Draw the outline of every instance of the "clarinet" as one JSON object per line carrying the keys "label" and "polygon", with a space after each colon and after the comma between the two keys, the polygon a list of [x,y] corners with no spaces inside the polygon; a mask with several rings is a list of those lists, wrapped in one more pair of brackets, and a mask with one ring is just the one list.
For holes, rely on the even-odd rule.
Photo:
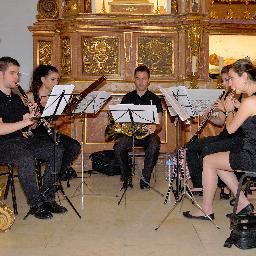
{"label": "clarinet", "polygon": [[[50,127],[48,122],[44,118],[40,118],[40,119],[38,122],[38,127],[41,123],[47,133],[54,143],[59,144],[59,136],[55,134],[51,127]],[[30,107],[35,113],[37,109],[34,108],[32,103],[29,100],[25,92],[22,87],[18,84],[16,86],[20,93],[26,106]],[[29,127],[27,131],[24,131],[25,135],[25,137],[30,138],[34,136],[33,132],[31,127]]]}

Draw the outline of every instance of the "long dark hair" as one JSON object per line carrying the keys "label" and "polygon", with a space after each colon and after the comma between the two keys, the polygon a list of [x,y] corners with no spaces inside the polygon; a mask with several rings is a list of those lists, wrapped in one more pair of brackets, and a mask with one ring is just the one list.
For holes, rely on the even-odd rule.
{"label": "long dark hair", "polygon": [[43,84],[41,78],[44,77],[45,77],[50,74],[48,73],[54,72],[58,73],[58,69],[55,67],[50,65],[46,65],[40,64],[33,72],[32,79],[30,87],[30,92],[32,92],[35,100],[38,101],[39,99],[39,90]]}
{"label": "long dark hair", "polygon": [[253,81],[256,81],[256,69],[252,62],[247,59],[238,59],[234,64],[233,63],[231,68],[235,71],[233,72],[237,73],[240,77],[245,71],[248,75],[248,78]]}

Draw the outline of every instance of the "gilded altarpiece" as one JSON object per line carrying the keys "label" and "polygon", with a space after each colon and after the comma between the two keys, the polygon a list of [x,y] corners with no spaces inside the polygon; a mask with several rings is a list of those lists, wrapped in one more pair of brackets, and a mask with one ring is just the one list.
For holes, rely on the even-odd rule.
{"label": "gilded altarpiece", "polygon": [[[220,33],[237,33],[256,34],[256,29],[254,16],[255,12],[253,1],[238,1],[242,9],[238,12],[235,8],[238,4],[221,1],[214,1],[196,0],[182,1],[172,0],[171,13],[161,15],[156,12],[143,15],[130,13],[107,13],[103,7],[101,13],[92,13],[92,1],[86,0],[38,0],[38,8],[37,21],[29,29],[33,35],[34,66],[41,64],[53,64],[61,71],[62,83],[75,83],[75,93],[81,92],[102,75],[106,75],[107,81],[98,87],[97,90],[111,91],[112,97],[97,115],[84,118],[75,118],[71,128],[72,135],[85,143],[85,154],[104,149],[112,149],[113,143],[104,142],[104,130],[108,122],[107,117],[108,104],[118,104],[125,93],[134,89],[133,74],[135,67],[140,64],[147,64],[151,71],[151,78],[150,89],[161,96],[158,87],[168,87],[179,84],[191,86],[192,77],[195,81],[196,86],[203,88],[216,88],[216,82],[209,79],[208,73],[209,41],[209,34]],[[168,114],[166,105],[163,99],[164,115],[164,126],[160,135],[162,143],[161,148],[161,153],[173,151],[176,146],[176,129],[173,118]],[[195,131],[196,123],[187,129],[190,136]],[[194,77],[191,76],[192,72],[192,59],[196,59]],[[233,11],[234,16],[227,19],[225,16],[229,10]],[[213,134],[215,130],[210,128],[208,134]],[[157,1],[155,1],[153,10],[156,10]],[[250,17],[241,21],[241,17]],[[186,140],[183,133],[183,142]]]}

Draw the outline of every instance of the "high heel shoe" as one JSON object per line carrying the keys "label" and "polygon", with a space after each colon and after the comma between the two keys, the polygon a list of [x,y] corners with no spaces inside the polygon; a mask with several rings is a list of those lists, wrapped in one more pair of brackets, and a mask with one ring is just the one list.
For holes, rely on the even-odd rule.
{"label": "high heel shoe", "polygon": [[220,195],[220,200],[226,200],[230,199],[231,195],[231,190],[229,193],[225,193],[224,188],[221,188]]}
{"label": "high heel shoe", "polygon": [[[251,203],[249,204],[240,211],[238,213],[234,214],[238,217],[244,216],[252,214],[254,210],[254,207]],[[225,217],[232,218],[233,214],[234,213],[230,213],[225,215],[227,216]]]}

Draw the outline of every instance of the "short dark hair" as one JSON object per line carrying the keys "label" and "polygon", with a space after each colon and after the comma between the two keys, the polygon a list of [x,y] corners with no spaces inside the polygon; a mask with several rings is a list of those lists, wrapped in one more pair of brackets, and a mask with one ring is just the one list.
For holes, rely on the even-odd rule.
{"label": "short dark hair", "polygon": [[134,72],[134,76],[135,76],[137,72],[146,72],[148,74],[148,78],[150,78],[150,71],[148,67],[144,65],[141,65],[137,67]]}
{"label": "short dark hair", "polygon": [[221,70],[221,74],[228,74],[229,70],[232,66],[233,65],[228,65],[224,66]]}
{"label": "short dark hair", "polygon": [[20,66],[19,62],[15,59],[11,57],[5,56],[3,57],[1,57],[0,60],[0,71],[4,72],[5,71],[6,71],[9,66],[12,65],[20,67]]}

